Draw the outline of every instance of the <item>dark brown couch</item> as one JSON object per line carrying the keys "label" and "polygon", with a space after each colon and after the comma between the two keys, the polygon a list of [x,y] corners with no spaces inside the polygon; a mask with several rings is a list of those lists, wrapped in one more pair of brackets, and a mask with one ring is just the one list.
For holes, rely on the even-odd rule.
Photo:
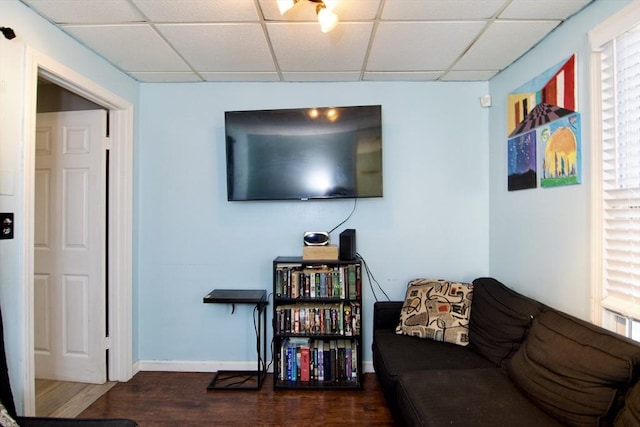
{"label": "dark brown couch", "polygon": [[384,393],[400,424],[414,426],[563,426],[610,426],[623,427],[640,426],[640,344],[573,317],[519,294],[492,278],[475,279],[469,326],[469,345],[463,346],[395,334],[403,302],[377,302],[374,307],[373,364]]}

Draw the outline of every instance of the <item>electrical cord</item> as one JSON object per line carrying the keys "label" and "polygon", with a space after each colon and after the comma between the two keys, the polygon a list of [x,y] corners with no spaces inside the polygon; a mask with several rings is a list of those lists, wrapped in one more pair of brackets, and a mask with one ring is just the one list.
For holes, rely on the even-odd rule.
{"label": "electrical cord", "polygon": [[241,380],[230,383],[224,385],[225,388],[229,388],[243,384],[251,380],[255,377],[258,377],[258,382],[261,382],[260,376],[262,372],[266,375],[266,373],[269,366],[266,365],[266,361],[263,359],[260,347],[260,333],[257,318],[261,315],[261,311],[267,309],[266,305],[258,304],[253,308],[253,315],[252,313],[254,331],[256,338],[256,347],[258,363],[258,371],[255,373],[236,373],[226,376],[219,377],[221,381],[230,380],[236,378],[242,378]]}
{"label": "electrical cord", "polygon": [[[362,255],[356,252],[357,257],[358,257],[362,260],[369,283],[370,288],[374,297],[376,301],[379,301],[377,296],[373,287],[373,283],[375,283],[380,291],[384,294],[388,301],[390,301],[389,297],[376,279]],[[357,196],[354,200],[353,208],[347,217],[341,222],[329,231],[329,235],[330,234],[349,220],[354,213],[356,209],[357,205]]]}
{"label": "electrical cord", "polygon": [[367,263],[364,258],[360,253],[356,252],[357,257],[361,259],[363,265],[364,265],[370,288],[374,297],[377,303],[379,301],[377,296],[373,287],[373,283],[375,283],[379,289],[384,295],[387,299],[387,301],[390,301],[390,298],[375,278]]}
{"label": "electrical cord", "polygon": [[234,374],[232,375],[219,377],[219,379],[223,381],[228,380],[235,378],[243,378],[242,380],[230,383],[224,385],[225,388],[229,388],[246,383],[254,377],[257,376],[254,374]]}
{"label": "electrical cord", "polygon": [[[259,331],[257,326],[256,317],[256,313],[260,315],[257,305],[254,309],[253,317],[254,329],[256,335],[257,353],[258,355],[259,365],[261,365],[265,374],[267,373],[273,362],[274,341],[272,337],[270,348],[271,352],[271,361],[267,364],[265,360],[262,359],[262,356],[259,341]],[[270,292],[267,297],[267,301],[272,298],[274,292]],[[266,306],[262,309],[267,310]],[[264,336],[265,340],[268,337]]]}
{"label": "electrical cord", "polygon": [[354,198],[354,202],[353,207],[351,211],[347,217],[341,222],[328,232],[330,234],[334,231],[339,227],[347,222],[351,217],[355,211],[356,209],[357,202],[357,198]]}

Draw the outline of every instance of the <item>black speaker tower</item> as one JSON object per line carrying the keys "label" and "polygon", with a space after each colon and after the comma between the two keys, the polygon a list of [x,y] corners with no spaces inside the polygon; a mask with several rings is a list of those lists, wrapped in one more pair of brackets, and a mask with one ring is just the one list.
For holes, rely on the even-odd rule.
{"label": "black speaker tower", "polygon": [[345,229],[339,236],[339,259],[345,261],[350,261],[356,259],[356,229]]}

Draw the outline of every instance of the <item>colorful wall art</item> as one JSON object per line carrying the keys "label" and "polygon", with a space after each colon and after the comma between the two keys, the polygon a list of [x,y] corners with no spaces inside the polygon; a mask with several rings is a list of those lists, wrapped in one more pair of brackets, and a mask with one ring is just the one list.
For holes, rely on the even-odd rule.
{"label": "colorful wall art", "polygon": [[508,168],[508,187],[509,191],[531,188],[535,188],[537,183],[536,162],[536,131],[534,130],[516,136],[508,140],[508,157],[509,161]]}
{"label": "colorful wall art", "polygon": [[571,57],[546,71],[509,94],[507,99],[508,169],[508,191],[537,188],[538,176],[542,187],[553,187],[581,183],[581,149],[580,116],[576,111],[576,79],[575,54]]}
{"label": "colorful wall art", "polygon": [[579,113],[575,113],[552,122],[537,129],[541,146],[542,166],[541,187],[551,187],[581,183],[580,169],[581,157],[579,141],[581,140],[581,122]]}

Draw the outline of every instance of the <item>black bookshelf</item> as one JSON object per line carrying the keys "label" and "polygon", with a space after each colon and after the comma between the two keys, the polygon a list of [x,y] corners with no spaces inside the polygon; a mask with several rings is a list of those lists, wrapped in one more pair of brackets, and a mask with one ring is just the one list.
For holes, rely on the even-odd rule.
{"label": "black bookshelf", "polygon": [[351,261],[333,260],[308,260],[301,257],[277,257],[273,262],[273,285],[274,389],[362,389],[362,288],[362,263],[359,258]]}

